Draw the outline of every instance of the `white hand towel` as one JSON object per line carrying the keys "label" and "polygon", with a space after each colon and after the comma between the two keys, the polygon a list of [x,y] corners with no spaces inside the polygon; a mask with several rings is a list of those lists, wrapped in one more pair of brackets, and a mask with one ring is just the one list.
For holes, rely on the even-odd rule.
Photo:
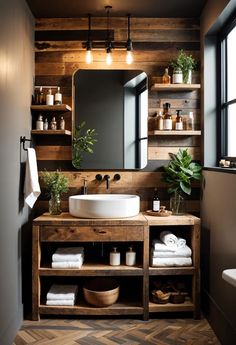
{"label": "white hand towel", "polygon": [[60,300],[48,300],[46,301],[46,305],[56,305],[60,306],[58,305],[63,306],[61,305],[66,306],[73,306],[75,303],[74,299],[68,300],[70,299],[62,300],[58,299]]}
{"label": "white hand towel", "polygon": [[184,248],[186,245],[186,240],[182,238],[179,238],[178,236],[178,240],[177,247],[180,248]]}
{"label": "white hand towel", "polygon": [[177,247],[178,241],[178,239],[172,232],[168,231],[163,231],[160,233],[160,237],[161,241],[169,247]]}
{"label": "white hand towel", "polygon": [[47,294],[47,300],[70,300],[75,299],[78,288],[78,286],[76,285],[65,285],[53,284]]}
{"label": "white hand towel", "polygon": [[52,262],[52,268],[79,268],[79,270],[82,266],[83,262],[82,258],[79,262],[78,260],[76,261],[66,261],[56,262]]}
{"label": "white hand towel", "polygon": [[38,177],[38,173],[36,155],[35,150],[32,148],[28,148],[27,151],[26,170],[25,174],[24,193],[25,197],[25,201],[31,209],[32,207],[33,209],[34,204],[36,201],[41,192]]}
{"label": "white hand towel", "polygon": [[170,247],[164,244],[162,241],[158,240],[153,240],[152,243],[154,250],[157,250],[161,252],[175,252],[176,250],[176,248],[174,247]]}
{"label": "white hand towel", "polygon": [[190,257],[174,258],[163,258],[155,257],[151,259],[151,266],[158,267],[164,267],[181,266],[191,266],[192,264],[192,260]]}
{"label": "white hand towel", "polygon": [[165,252],[151,249],[151,255],[152,257],[167,258],[172,258],[187,257],[191,257],[192,251],[187,245],[185,247],[181,248],[177,248],[177,250],[173,252],[174,251],[167,251]]}
{"label": "white hand towel", "polygon": [[52,256],[52,260],[53,262],[68,261],[81,261],[81,259],[84,255],[84,248],[82,247],[61,247],[63,248],[58,248]]}

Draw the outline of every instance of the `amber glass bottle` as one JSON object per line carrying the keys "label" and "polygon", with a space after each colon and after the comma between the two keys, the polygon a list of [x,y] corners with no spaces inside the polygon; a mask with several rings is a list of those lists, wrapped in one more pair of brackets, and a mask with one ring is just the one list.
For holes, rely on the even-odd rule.
{"label": "amber glass bottle", "polygon": [[172,121],[172,117],[170,113],[170,108],[171,104],[169,103],[164,103],[163,106],[163,118],[164,116],[163,125],[163,129],[166,130],[172,130],[172,125],[173,125]]}
{"label": "amber glass bottle", "polygon": [[171,78],[168,71],[168,68],[165,68],[165,71],[162,77],[162,83],[165,84],[170,84],[171,80]]}
{"label": "amber glass bottle", "polygon": [[183,119],[181,115],[181,110],[176,110],[176,115],[177,113],[175,124],[175,130],[183,130]]}

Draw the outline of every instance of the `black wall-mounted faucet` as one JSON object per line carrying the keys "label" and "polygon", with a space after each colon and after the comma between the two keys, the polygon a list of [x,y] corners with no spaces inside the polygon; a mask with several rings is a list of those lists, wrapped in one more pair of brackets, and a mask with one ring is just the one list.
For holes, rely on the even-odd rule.
{"label": "black wall-mounted faucet", "polygon": [[97,174],[95,177],[97,181],[102,181],[103,177],[101,174]]}
{"label": "black wall-mounted faucet", "polygon": [[109,189],[110,180],[110,176],[109,175],[105,175],[104,178],[106,182],[106,188]]}

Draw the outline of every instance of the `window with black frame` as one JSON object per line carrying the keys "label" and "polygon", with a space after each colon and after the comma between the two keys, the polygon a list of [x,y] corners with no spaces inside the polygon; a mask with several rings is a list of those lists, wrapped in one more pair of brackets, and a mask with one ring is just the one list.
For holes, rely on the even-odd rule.
{"label": "window with black frame", "polygon": [[235,83],[236,71],[236,17],[225,28],[221,35],[220,40],[221,59],[220,63],[221,69],[221,96],[220,98],[221,102],[220,106],[221,114],[220,120],[221,134],[220,133],[221,139],[220,156],[229,160],[236,161],[236,87]]}

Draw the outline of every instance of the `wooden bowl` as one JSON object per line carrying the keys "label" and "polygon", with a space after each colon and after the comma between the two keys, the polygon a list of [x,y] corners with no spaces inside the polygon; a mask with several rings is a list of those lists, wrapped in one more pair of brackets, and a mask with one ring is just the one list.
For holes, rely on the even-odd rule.
{"label": "wooden bowl", "polygon": [[89,281],[84,284],[83,289],[84,299],[85,297],[86,302],[96,307],[104,307],[109,306],[115,303],[117,300],[119,296],[119,283],[115,280],[111,278],[109,278],[103,277],[105,278],[96,278]]}

